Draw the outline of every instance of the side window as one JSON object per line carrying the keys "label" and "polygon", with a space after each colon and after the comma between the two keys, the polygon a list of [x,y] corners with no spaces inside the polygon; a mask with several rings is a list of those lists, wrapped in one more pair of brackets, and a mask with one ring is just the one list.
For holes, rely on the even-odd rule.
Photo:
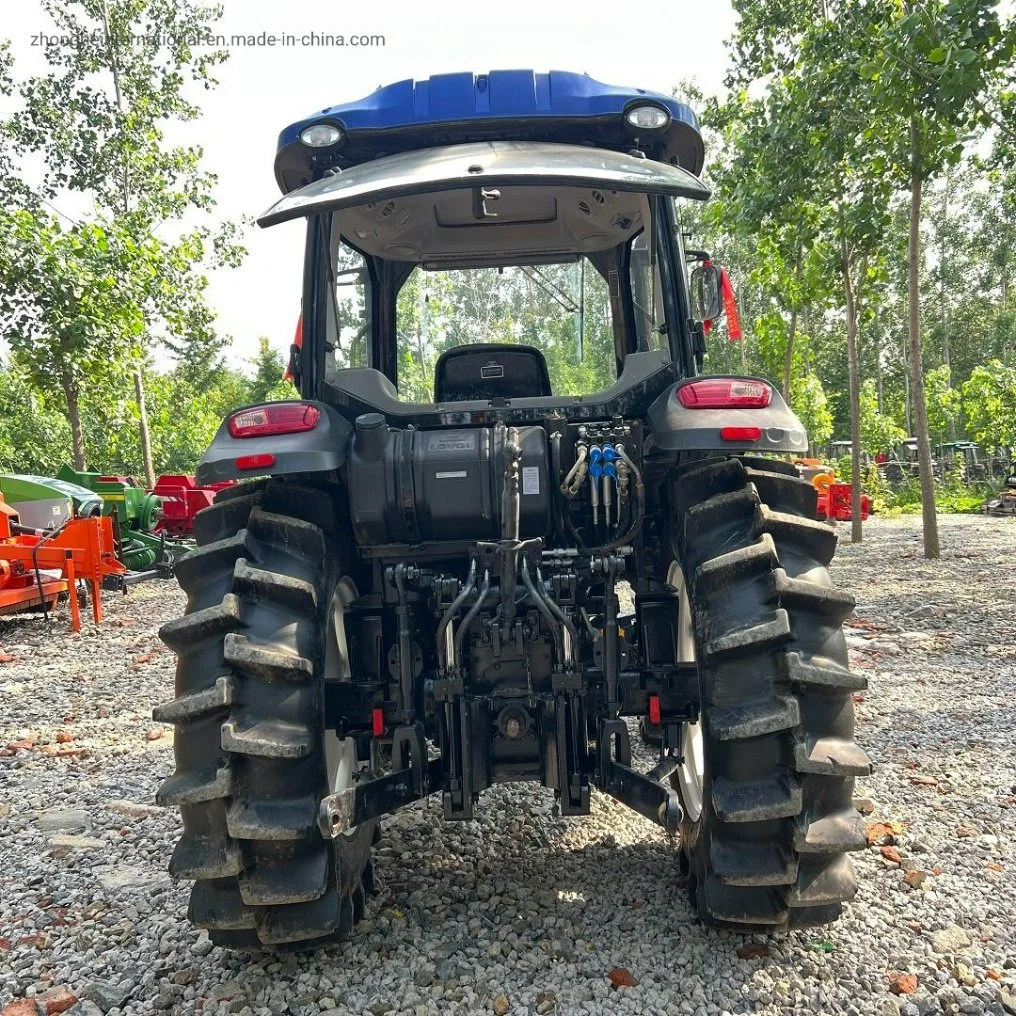
{"label": "side window", "polygon": [[370,281],[365,260],[362,255],[339,238],[333,253],[331,285],[333,301],[326,318],[330,361],[335,369],[367,366],[369,361],[370,317]]}
{"label": "side window", "polygon": [[667,337],[661,330],[664,323],[659,275],[653,248],[644,230],[632,241],[630,251],[630,277],[635,316],[635,325],[638,348],[644,350],[667,348]]}

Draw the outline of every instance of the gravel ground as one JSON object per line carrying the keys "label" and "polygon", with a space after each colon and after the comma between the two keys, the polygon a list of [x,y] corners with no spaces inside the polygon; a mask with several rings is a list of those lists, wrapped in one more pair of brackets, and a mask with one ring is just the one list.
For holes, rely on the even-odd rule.
{"label": "gravel ground", "polygon": [[[921,558],[918,519],[876,520],[861,547],[842,545],[835,571],[859,602],[848,634],[855,663],[872,682],[858,704],[860,741],[875,760],[875,775],[860,786],[874,844],[856,860],[861,890],[842,921],[821,933],[795,933],[768,941],[706,930],[695,923],[679,881],[673,846],[658,829],[598,794],[588,819],[555,819],[549,790],[527,785],[500,787],[485,793],[476,822],[445,825],[437,807],[422,805],[386,820],[377,864],[380,888],[354,938],[340,947],[285,957],[225,953],[185,923],[186,887],[171,883],[164,871],[179,827],[176,815],[150,807],[157,782],[172,769],[171,733],[152,724],[150,708],[171,695],[173,662],[156,640],[157,625],[179,612],[183,597],[166,585],[151,584],[109,601],[106,623],[72,638],[63,619],[0,621],[0,919],[0,1016],[67,1011],[77,1016],[145,1012],[270,1014],[589,1013],[784,1013],[889,1016],[934,1013],[1016,1013],[1016,857],[1012,848],[1016,823],[1016,599],[1013,595],[1016,521],[947,516],[941,520],[944,554],[938,565]],[[608,974],[619,967],[637,985],[613,988]]]}

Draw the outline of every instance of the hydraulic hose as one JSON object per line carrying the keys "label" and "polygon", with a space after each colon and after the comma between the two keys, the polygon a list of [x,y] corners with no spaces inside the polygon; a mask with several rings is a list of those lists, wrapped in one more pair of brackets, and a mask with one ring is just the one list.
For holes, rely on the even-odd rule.
{"label": "hydraulic hose", "polygon": [[626,452],[622,444],[618,444],[614,446],[619,456],[628,466],[632,474],[632,502],[634,506],[634,512],[631,524],[624,533],[605,544],[593,550],[586,552],[596,555],[613,551],[629,542],[637,532],[645,517],[645,490],[641,472]]}
{"label": "hydraulic hose", "polygon": [[485,569],[483,581],[475,603],[466,614],[455,632],[454,643],[454,663],[457,667],[461,658],[462,648],[465,635],[472,622],[481,609],[490,591],[490,574],[489,569]]}
{"label": "hydraulic hose", "polygon": [[[588,452],[587,446],[579,443],[576,447],[576,457],[575,462],[560,485],[561,491],[569,497],[573,497],[579,490],[584,479],[585,471],[584,466]],[[576,476],[581,477],[576,480]]]}
{"label": "hydraulic hose", "polygon": [[534,604],[547,622],[554,640],[559,659],[564,661],[563,640],[561,636],[560,625],[555,617],[548,604],[539,593],[534,585],[530,574],[527,560],[523,557],[521,571],[521,578]]}
{"label": "hydraulic hose", "polygon": [[586,547],[582,542],[569,516],[565,513],[565,520],[571,535],[583,556],[598,556],[610,552],[626,545],[637,532],[645,517],[645,491],[641,472],[624,450],[623,446],[619,444],[614,447],[621,458],[626,462],[632,473],[632,502],[634,506],[634,511],[630,525],[626,531],[603,545],[595,547]]}
{"label": "hydraulic hose", "polygon": [[465,585],[446,610],[439,625],[436,635],[436,641],[440,664],[442,669],[447,669],[448,663],[445,642],[446,633],[451,622],[458,613],[464,603],[475,587],[475,583],[477,567],[477,560],[473,558]]}
{"label": "hydraulic hose", "polygon": [[567,617],[551,595],[545,584],[539,568],[537,568],[536,577],[538,587],[551,611],[565,628],[571,640],[573,655],[578,644],[578,637],[577,630],[574,625]]}
{"label": "hydraulic hose", "polygon": [[[38,563],[38,552],[44,543],[57,537],[72,519],[68,518],[60,526],[53,530],[39,530],[26,527],[18,523],[12,524],[12,531],[24,535],[37,535],[41,537],[38,543],[33,546],[32,553],[32,559],[34,572],[44,618],[48,623],[49,615],[45,599],[44,588],[40,567]],[[69,590],[69,595],[77,595],[77,589]]]}
{"label": "hydraulic hose", "polygon": [[567,542],[567,538],[562,517],[568,506],[562,504],[562,490],[563,482],[558,484],[557,480],[561,475],[561,431],[555,431],[551,436],[551,467],[554,481],[551,485],[551,501],[554,529],[557,536],[562,542]]}

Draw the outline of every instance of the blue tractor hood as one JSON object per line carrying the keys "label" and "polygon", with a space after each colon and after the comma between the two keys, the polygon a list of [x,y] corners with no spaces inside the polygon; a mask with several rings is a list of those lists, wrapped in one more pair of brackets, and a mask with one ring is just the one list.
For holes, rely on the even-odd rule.
{"label": "blue tractor hood", "polygon": [[[315,180],[331,167],[345,168],[385,156],[416,149],[484,141],[542,141],[589,145],[625,152],[637,147],[651,158],[700,174],[704,160],[704,148],[697,118],[692,108],[666,95],[639,89],[606,85],[585,75],[561,71],[499,70],[485,74],[459,73],[439,75],[417,81],[410,79],[381,87],[360,101],[330,107],[288,126],[280,135],[274,173],[284,194]],[[625,118],[633,106],[659,106],[669,117],[664,126],[652,130],[635,128]],[[339,142],[327,148],[310,148],[301,141],[302,131],[317,124],[330,124],[343,132]]]}

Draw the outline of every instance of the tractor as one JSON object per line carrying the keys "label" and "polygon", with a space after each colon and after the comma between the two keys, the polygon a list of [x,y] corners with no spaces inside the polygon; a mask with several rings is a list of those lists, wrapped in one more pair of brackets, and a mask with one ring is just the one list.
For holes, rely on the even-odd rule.
{"label": "tractor", "polygon": [[[503,71],[402,81],[292,124],[280,136],[274,171],[283,195],[258,221],[264,227],[299,219],[306,227],[301,324],[289,367],[299,398],[239,408],[225,420],[196,470],[199,485],[238,480],[195,518],[196,548],[176,563],[187,611],[160,631],[177,658],[175,697],[153,713],[175,727],[175,771],[159,786],[157,801],[180,809],[183,830],[169,863],[173,876],[193,881],[188,918],[220,945],[241,948],[311,947],[347,936],[366,911],[382,817],[433,794],[447,821],[472,819],[492,784],[527,780],[543,785],[564,817],[589,814],[593,793],[611,795],[675,836],[674,890],[683,874],[692,909],[704,923],[741,931],[777,932],[832,922],[857,890],[848,853],[865,845],[865,828],[852,803],[853,780],[870,769],[854,738],[853,696],[866,682],[850,671],[841,626],[855,603],[828,576],[837,536],[816,518],[816,492],[786,459],[807,451],[806,431],[767,379],[704,374],[707,325],[719,320],[727,286],[706,253],[685,248],[684,202],[705,200],[702,140],[694,111],[674,98],[564,72]],[[642,717],[660,728],[655,764],[638,766],[631,739]]]}

